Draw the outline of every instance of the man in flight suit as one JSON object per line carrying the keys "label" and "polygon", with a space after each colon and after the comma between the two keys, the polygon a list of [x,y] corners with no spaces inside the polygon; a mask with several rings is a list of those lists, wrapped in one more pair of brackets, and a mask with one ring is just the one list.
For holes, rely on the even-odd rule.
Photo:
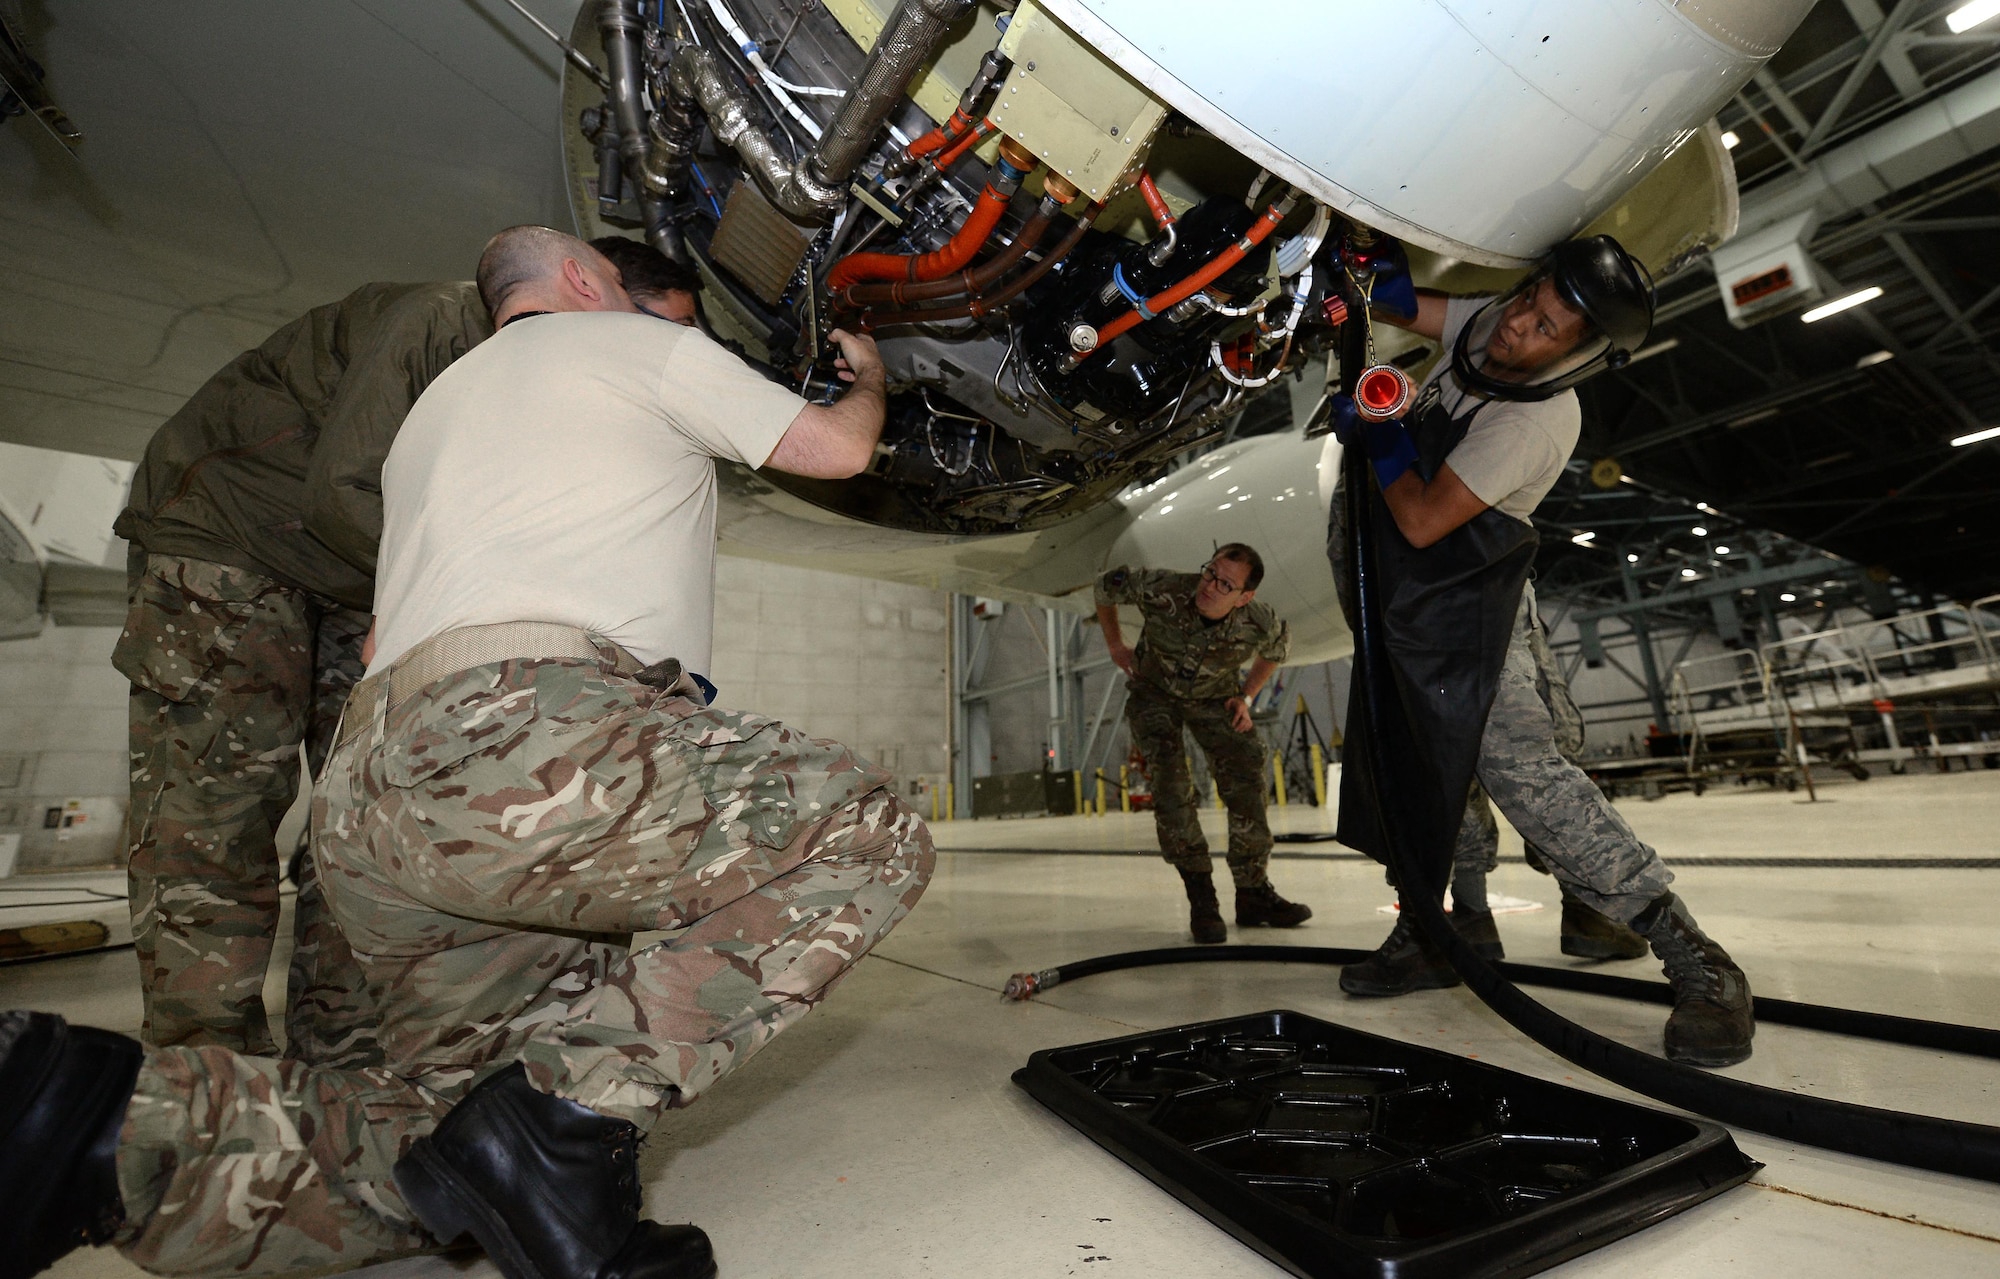
{"label": "man in flight suit", "polygon": [[[1267,871],[1272,839],[1265,814],[1267,763],[1263,742],[1254,729],[1248,705],[1288,653],[1288,627],[1253,596],[1264,575],[1258,552],[1238,542],[1220,547],[1199,574],[1115,567],[1100,576],[1094,602],[1110,655],[1128,678],[1127,720],[1133,744],[1145,759],[1152,784],[1155,822],[1163,858],[1180,872],[1190,903],[1191,936],[1200,944],[1223,943],[1227,935],[1213,882],[1211,855],[1198,819],[1199,805],[1183,740],[1184,727],[1202,748],[1229,816],[1227,861],[1235,887],[1235,913],[1238,926],[1296,927],[1311,916],[1310,907],[1283,899],[1270,884]],[[1138,605],[1144,624],[1137,649],[1124,645],[1117,609],[1119,604]]]}
{"label": "man in flight suit", "polygon": [[[1344,444],[1367,449],[1379,494],[1378,567],[1388,648],[1428,665],[1423,696],[1447,708],[1450,680],[1476,687],[1475,671],[1445,668],[1453,660],[1476,666],[1489,606],[1508,599],[1513,622],[1493,616],[1506,644],[1477,750],[1476,779],[1559,880],[1587,906],[1644,937],[1664,967],[1676,999],[1664,1033],[1669,1058],[1707,1066],[1729,1065],[1749,1057],[1754,1026],[1748,981],[1721,946],[1700,931],[1685,903],[1669,889],[1673,876],[1583,772],[1557,749],[1551,707],[1537,687],[1534,593],[1525,581],[1536,536],[1528,517],[1561,474],[1581,429],[1575,383],[1628,359],[1651,329],[1651,280],[1614,239],[1600,236],[1559,245],[1536,271],[1498,298],[1457,298],[1409,288],[1407,269],[1376,281],[1376,302],[1402,294],[1401,316],[1384,309],[1381,317],[1441,343],[1445,353],[1402,419],[1369,422],[1347,405],[1336,419]],[[1459,984],[1447,963],[1424,946],[1406,916],[1371,958],[1343,969],[1340,986],[1350,994],[1384,996]],[[1380,844],[1364,805],[1342,806],[1342,839]],[[1329,541],[1344,574],[1344,549],[1337,535]]]}
{"label": "man in flight suit", "polygon": [[[315,798],[313,855],[331,912],[364,975],[380,1064],[335,1067],[206,1048],[154,1048],[44,1014],[0,1014],[0,1188],[7,1191],[5,1275],[29,1277],[81,1242],[114,1243],[140,1267],[171,1274],[347,1268],[473,1236],[507,1279],[710,1279],[716,1266],[702,1230],[641,1220],[636,1144],[669,1108],[687,1105],[804,1014],[916,903],[935,862],[927,831],[872,763],[764,717],[708,708],[700,680],[712,643],[717,458],[831,479],[865,468],[884,424],[884,374],[872,340],[834,333],[854,386],[834,404],[806,404],[698,332],[640,317],[607,259],[569,235],[527,226],[494,237],[478,279],[499,331],[437,381],[409,416],[383,469],[384,526],[370,672],[353,690]],[[670,934],[634,951],[634,931]]]}

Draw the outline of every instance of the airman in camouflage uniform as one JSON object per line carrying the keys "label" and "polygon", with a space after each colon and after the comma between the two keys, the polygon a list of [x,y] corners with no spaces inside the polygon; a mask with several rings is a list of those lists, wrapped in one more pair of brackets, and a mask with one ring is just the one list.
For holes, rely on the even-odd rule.
{"label": "airman in camouflage uniform", "polygon": [[[315,805],[315,856],[332,910],[366,974],[369,1003],[347,1014],[379,1027],[386,1068],[335,1069],[184,1047],[149,1054],[128,1113],[117,1169],[128,1220],[120,1246],[135,1263],[158,1272],[276,1271],[360,1264],[436,1244],[417,1223],[389,1171],[477,1079],[518,1058],[537,1087],[650,1130],[668,1107],[685,1106],[808,1010],[917,902],[936,857],[924,825],[886,786],[890,775],[841,747],[752,714],[721,711],[615,673],[616,650],[604,644],[605,664],[552,659],[497,662],[440,679],[396,706],[384,706],[384,678],[363,684]],[[633,931],[670,931],[667,939],[633,951]]]}
{"label": "airman in camouflage uniform", "polygon": [[[1524,588],[1521,618],[1489,717],[1489,730],[1481,751],[1501,740],[1491,729],[1495,717],[1512,715],[1521,724],[1544,723],[1558,760],[1576,764],[1585,740],[1585,724],[1551,651],[1530,582]],[[1481,953],[1491,960],[1504,959],[1504,948],[1487,901],[1485,878],[1498,864],[1499,827],[1484,782],[1488,762],[1481,756],[1453,853],[1451,918],[1458,931]],[[1589,958],[1634,958],[1646,954],[1646,941],[1626,924],[1607,915],[1573,885],[1573,877],[1557,874],[1531,837],[1524,833],[1528,863],[1536,870],[1556,876],[1562,899],[1561,946],[1564,953]],[[1336,486],[1329,515],[1328,554],[1344,616],[1352,626],[1354,611],[1345,553],[1344,490]],[[1520,787],[1510,787],[1503,803],[1526,794]],[[1532,730],[1522,729],[1511,740],[1533,739]],[[1607,842],[1615,861],[1625,846]],[[1532,704],[1519,696],[1524,687],[1533,693]],[[1611,820],[1623,823],[1614,809],[1606,808]],[[1662,865],[1659,872],[1670,882],[1672,876]]]}
{"label": "airman in camouflage uniform", "polygon": [[[1267,879],[1272,838],[1266,816],[1267,759],[1264,744],[1252,725],[1247,705],[1288,653],[1289,628],[1253,596],[1262,576],[1262,560],[1246,545],[1224,545],[1200,574],[1116,567],[1099,577],[1094,599],[1111,656],[1129,677],[1126,716],[1134,747],[1143,755],[1152,787],[1155,822],[1163,858],[1181,874],[1191,905],[1191,930],[1197,942],[1214,943],[1227,939],[1213,885],[1211,853],[1199,823],[1199,804],[1183,739],[1184,729],[1204,751],[1228,815],[1227,862],[1235,888],[1237,924],[1293,927],[1310,917],[1310,908],[1280,898]],[[1144,623],[1137,650],[1124,646],[1116,606],[1138,605]],[[1253,663],[1247,679],[1241,673],[1245,662]]]}
{"label": "airman in camouflage uniform", "polygon": [[[641,1221],[635,1145],[669,1107],[685,1106],[808,1010],[915,904],[935,862],[927,831],[886,785],[890,776],[844,749],[757,716],[707,708],[699,680],[669,655],[646,665],[604,634],[556,621],[463,621],[390,645],[348,699],[339,739],[315,790],[313,863],[359,996],[314,1015],[314,1031],[348,1060],[336,1067],[185,1046],[153,1050],[42,1015],[0,1014],[0,1085],[22,1083],[0,1110],[0,1186],[14,1187],[31,1158],[53,1165],[55,1191],[22,1226],[21,1275],[31,1275],[81,1241],[118,1243],[138,1264],[166,1274],[348,1267],[472,1234],[509,1279],[713,1279],[713,1258],[699,1229]],[[630,527],[667,530],[594,587],[607,614],[668,561],[709,582],[714,457],[800,468],[834,479],[865,466],[883,425],[883,372],[872,341],[835,333],[856,386],[832,405],[809,404],[718,358],[706,337],[647,333],[618,315],[543,319],[491,342],[420,405],[387,470],[381,635],[396,636],[438,593],[417,580],[467,570],[403,523],[475,495],[506,514],[549,503],[548,468],[517,467],[475,483],[434,448],[489,449],[497,402],[520,406],[506,458],[543,428],[579,450],[579,471],[630,423],[657,435],[658,467],[607,471],[597,483]],[[498,318],[635,310],[603,257],[546,228],[517,228],[494,238],[480,269]],[[706,613],[682,606],[642,613],[632,643],[707,655]],[[578,335],[610,335],[663,361],[692,350],[676,375],[614,353],[572,383]],[[532,551],[571,561],[619,531],[602,515],[533,542]],[[469,575],[480,582],[545,582],[515,549]],[[677,505],[695,518],[659,524],[663,480],[687,481]],[[588,608],[554,601],[501,601],[495,609]],[[636,931],[669,935],[634,951]],[[629,388],[666,388],[649,402]]]}
{"label": "airman in camouflage uniform", "polygon": [[[492,329],[485,309],[470,283],[368,286],[300,318],[217,373],[152,439],[115,530],[131,542],[130,609],[112,662],[130,681],[131,795],[127,820],[130,902],[145,1005],[145,1038],[157,1044],[214,1044],[256,1054],[275,1050],[261,995],[279,917],[280,860],[275,829],[297,794],[302,745],[315,768],[324,758],[339,708],[360,673],[380,523],[380,464],[408,408],[433,378]],[[319,927],[310,905],[298,924],[308,934]],[[311,944],[293,966],[301,972],[320,950]]]}
{"label": "airman in camouflage uniform", "polygon": [[[382,522],[381,465],[409,408],[438,374],[493,331],[487,309],[471,283],[368,286],[305,315],[220,371],[153,437],[115,530],[133,543],[130,612],[112,661],[129,678],[132,785],[128,820],[130,900],[145,1003],[145,1037],[157,1044],[216,1044],[252,1053],[274,1051],[261,994],[279,916],[276,827],[296,796],[301,744],[315,775],[324,761],[341,705],[360,675]],[[296,913],[287,1018],[287,1052],[329,1065],[371,1059],[363,1026],[332,1039],[313,1020],[353,997],[354,974],[304,862]],[[694,323],[699,278],[640,241],[601,239],[641,311],[684,325]]]}
{"label": "airman in camouflage uniform", "polygon": [[[1523,685],[1530,688],[1549,725],[1551,743],[1562,760],[1576,764],[1586,737],[1583,719],[1551,651],[1530,584],[1524,588],[1521,626],[1505,667],[1493,714],[1534,715],[1536,710],[1520,700]],[[1504,959],[1504,950],[1487,901],[1485,878],[1498,864],[1499,831],[1484,783],[1474,779],[1453,857],[1451,915],[1458,930],[1488,959]],[[1567,954],[1593,958],[1637,958],[1647,953],[1646,940],[1598,908],[1603,895],[1574,885],[1569,877],[1558,874],[1530,838],[1525,851],[1531,867],[1556,876],[1562,899],[1561,948]],[[1637,842],[1605,839],[1602,845],[1635,864],[1633,872],[1614,870],[1620,884],[1628,880],[1643,885],[1671,882],[1671,873],[1654,858],[1657,874],[1649,873],[1644,859],[1631,853]],[[1479,776],[1518,777],[1525,760],[1489,760],[1482,754]],[[1586,822],[1623,821],[1614,808],[1593,804],[1580,818]],[[1501,803],[1509,809],[1521,807],[1510,793]],[[1525,648],[1527,662],[1516,662],[1515,654]],[[1517,741],[1518,733],[1500,740]]]}

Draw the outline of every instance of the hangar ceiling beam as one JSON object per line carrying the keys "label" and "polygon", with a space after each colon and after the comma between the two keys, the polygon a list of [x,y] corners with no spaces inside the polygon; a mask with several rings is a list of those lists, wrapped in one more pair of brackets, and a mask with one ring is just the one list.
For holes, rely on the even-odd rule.
{"label": "hangar ceiling beam", "polygon": [[[1869,0],[1846,0],[1848,10],[1860,27],[1866,22],[1863,10],[1872,10],[1877,21],[1863,51],[1805,138],[1800,150],[1802,155],[1810,157],[1838,124],[1841,117],[1870,74],[1890,50],[1892,40],[1908,23],[1920,0],[1900,0],[1895,9],[1886,19],[1880,17],[1880,10]],[[1915,78],[1915,92],[1922,92],[1922,80],[1909,65],[1906,53],[1901,59],[1910,76]],[[1892,74],[1891,79],[1904,97],[1912,96],[1912,90],[1905,87],[1905,78]]]}
{"label": "hangar ceiling beam", "polygon": [[1806,168],[1757,187],[1742,197],[1738,239],[1792,215],[1816,208],[1829,218],[1853,212],[2000,145],[2000,70],[1993,70],[1809,161]]}

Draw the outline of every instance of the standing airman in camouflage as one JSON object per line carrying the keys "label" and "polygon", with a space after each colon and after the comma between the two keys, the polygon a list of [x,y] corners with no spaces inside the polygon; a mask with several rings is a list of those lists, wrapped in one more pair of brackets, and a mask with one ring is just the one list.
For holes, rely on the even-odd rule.
{"label": "standing airman in camouflage", "polygon": [[[1126,717],[1134,746],[1144,756],[1152,786],[1155,822],[1163,858],[1181,874],[1190,904],[1193,940],[1209,945],[1226,939],[1182,730],[1191,733],[1204,753],[1229,816],[1227,862],[1236,889],[1235,910],[1238,926],[1294,927],[1311,917],[1310,907],[1282,899],[1267,879],[1272,839],[1266,816],[1267,755],[1250,717],[1249,704],[1288,653],[1289,629],[1268,607],[1253,600],[1264,571],[1260,556],[1246,544],[1223,545],[1199,574],[1115,567],[1098,578],[1094,601],[1112,660],[1129,676]],[[1144,626],[1137,649],[1124,645],[1117,608],[1121,603],[1139,606]]]}
{"label": "standing airman in camouflage", "polygon": [[[383,468],[384,530],[369,671],[351,695],[313,803],[317,881],[359,978],[351,1000],[317,1016],[326,1043],[371,1042],[337,1066],[185,1046],[153,1049],[44,1014],[0,1014],[0,1187],[7,1187],[8,1276],[29,1277],[81,1242],[114,1243],[147,1270],[175,1274],[347,1268],[472,1235],[507,1279],[713,1279],[716,1263],[701,1229],[641,1220],[636,1145],[669,1108],[687,1105],[813,1007],[917,902],[935,861],[927,831],[874,764],[766,718],[708,707],[717,458],[830,479],[856,474],[871,458],[884,421],[884,372],[871,340],[833,333],[856,386],[833,405],[807,404],[694,331],[641,318],[605,257],[548,228],[513,228],[490,243],[478,281],[499,328],[415,406]],[[670,934],[635,950],[635,931]]]}

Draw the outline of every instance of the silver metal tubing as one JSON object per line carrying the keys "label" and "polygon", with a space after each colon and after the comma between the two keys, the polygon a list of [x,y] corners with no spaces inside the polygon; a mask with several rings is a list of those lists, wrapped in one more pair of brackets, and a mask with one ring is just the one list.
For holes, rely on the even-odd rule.
{"label": "silver metal tubing", "polygon": [[953,26],[975,7],[976,0],[901,0],[869,54],[868,60],[807,161],[814,181],[827,186],[843,188],[867,156],[882,125],[924,64],[932,58]]}

